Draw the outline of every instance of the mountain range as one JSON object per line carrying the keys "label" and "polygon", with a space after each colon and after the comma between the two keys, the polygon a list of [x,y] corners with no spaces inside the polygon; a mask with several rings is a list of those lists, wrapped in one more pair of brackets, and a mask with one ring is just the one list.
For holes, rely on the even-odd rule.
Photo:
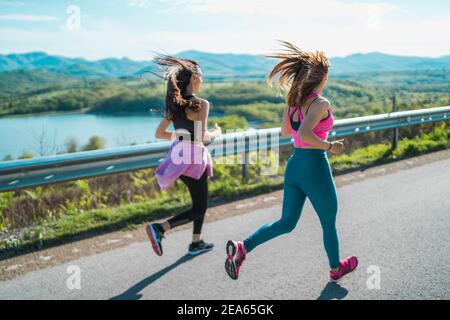
{"label": "mountain range", "polygon": [[[74,76],[100,78],[125,77],[142,75],[146,70],[157,71],[157,69],[150,60],[146,61],[136,61],[126,58],[119,59],[113,58],[92,61],[81,58],[74,58],[52,55],[42,52],[32,52],[28,53],[0,55],[0,72],[23,70],[42,70],[52,73],[61,74],[67,76]],[[437,58],[390,55],[377,52],[363,54],[359,53],[343,57],[337,57],[331,58],[332,70],[333,74],[341,74],[369,72],[446,69],[450,69],[450,55]],[[192,50],[176,54],[180,57],[193,59],[199,62],[202,67],[205,78],[210,80],[239,79],[263,79],[274,64],[274,60],[259,55],[239,54],[225,54],[209,53]]]}

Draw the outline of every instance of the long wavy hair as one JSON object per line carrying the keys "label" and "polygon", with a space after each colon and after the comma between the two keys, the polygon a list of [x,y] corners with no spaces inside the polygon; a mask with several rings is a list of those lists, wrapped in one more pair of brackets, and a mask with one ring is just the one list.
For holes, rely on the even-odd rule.
{"label": "long wavy hair", "polygon": [[192,75],[199,74],[200,71],[199,64],[195,61],[187,59],[183,59],[172,56],[160,54],[156,54],[153,62],[161,68],[163,72],[163,77],[167,82],[166,105],[165,117],[173,121],[174,118],[182,116],[186,108],[198,111],[201,107],[201,101],[192,101],[186,98],[186,90],[190,82]]}
{"label": "long wavy hair", "polygon": [[286,41],[280,41],[284,50],[279,53],[269,55],[266,57],[282,59],[273,69],[270,73],[267,80],[269,85],[272,86],[273,80],[277,75],[279,85],[282,90],[287,91],[286,102],[289,106],[299,106],[305,102],[308,95],[320,84],[327,73],[331,63],[322,51],[309,52],[301,49],[293,44]]}

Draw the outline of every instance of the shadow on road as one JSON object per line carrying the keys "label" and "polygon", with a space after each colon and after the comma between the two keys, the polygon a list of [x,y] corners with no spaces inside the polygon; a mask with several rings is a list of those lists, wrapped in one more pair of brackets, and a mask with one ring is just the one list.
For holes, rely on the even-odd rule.
{"label": "shadow on road", "polygon": [[205,253],[203,253],[198,255],[194,256],[187,254],[178,259],[177,261],[163,269],[144,279],[129,289],[125,292],[110,299],[112,300],[138,300],[143,296],[140,293],[142,290],[166,274],[180,265],[193,259]]}
{"label": "shadow on road", "polygon": [[347,296],[348,292],[348,290],[342,287],[338,284],[333,282],[328,282],[324,289],[322,291],[320,295],[317,299],[318,300],[327,300],[338,299],[338,300],[342,299]]}

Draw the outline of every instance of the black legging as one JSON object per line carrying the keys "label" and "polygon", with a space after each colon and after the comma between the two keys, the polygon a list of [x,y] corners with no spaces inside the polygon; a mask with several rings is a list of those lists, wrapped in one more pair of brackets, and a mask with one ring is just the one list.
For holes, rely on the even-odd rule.
{"label": "black legging", "polygon": [[193,231],[194,234],[200,234],[201,232],[205,214],[207,209],[208,195],[208,176],[206,170],[205,171],[199,180],[189,177],[181,175],[180,179],[185,183],[189,190],[191,196],[192,202],[192,208],[168,220],[171,228],[179,226],[193,221],[194,226]]}

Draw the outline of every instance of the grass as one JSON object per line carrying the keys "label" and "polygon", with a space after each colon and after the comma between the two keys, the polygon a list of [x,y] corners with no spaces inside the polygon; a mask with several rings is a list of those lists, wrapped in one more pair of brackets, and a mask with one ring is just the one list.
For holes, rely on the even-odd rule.
{"label": "grass", "polygon": [[375,144],[364,148],[358,149],[346,154],[334,156],[330,159],[330,163],[333,167],[335,173],[340,172],[344,172],[369,166],[376,165],[423,154],[423,153],[441,150],[449,148],[450,129],[444,123],[437,127],[430,133],[419,136],[413,139],[403,139],[399,141],[395,150],[391,150],[391,144]]}
{"label": "grass", "polygon": [[[190,203],[188,192],[184,190],[183,192],[172,193],[162,192],[153,199],[142,197],[141,201],[134,203],[126,203],[119,206],[85,210],[75,203],[66,209],[65,214],[53,219],[45,219],[26,231],[21,238],[6,239],[0,243],[0,251],[19,251],[57,244],[72,239],[76,236],[119,230],[133,229],[139,224],[161,218],[181,211],[188,207]],[[390,144],[375,144],[329,158],[335,174],[343,173],[375,165],[407,158],[425,153],[449,148],[450,127],[443,123],[431,132],[412,139],[399,140],[397,149],[392,151]],[[258,174],[262,164],[251,165],[250,174],[251,180],[246,183],[241,182],[240,174],[241,166],[237,165],[232,166],[216,165],[214,171],[215,176],[210,183],[210,204],[214,205],[223,202],[228,202],[237,197],[245,197],[270,192],[282,188],[282,181],[281,177],[284,170],[284,164],[280,165],[278,176],[262,177]]]}

